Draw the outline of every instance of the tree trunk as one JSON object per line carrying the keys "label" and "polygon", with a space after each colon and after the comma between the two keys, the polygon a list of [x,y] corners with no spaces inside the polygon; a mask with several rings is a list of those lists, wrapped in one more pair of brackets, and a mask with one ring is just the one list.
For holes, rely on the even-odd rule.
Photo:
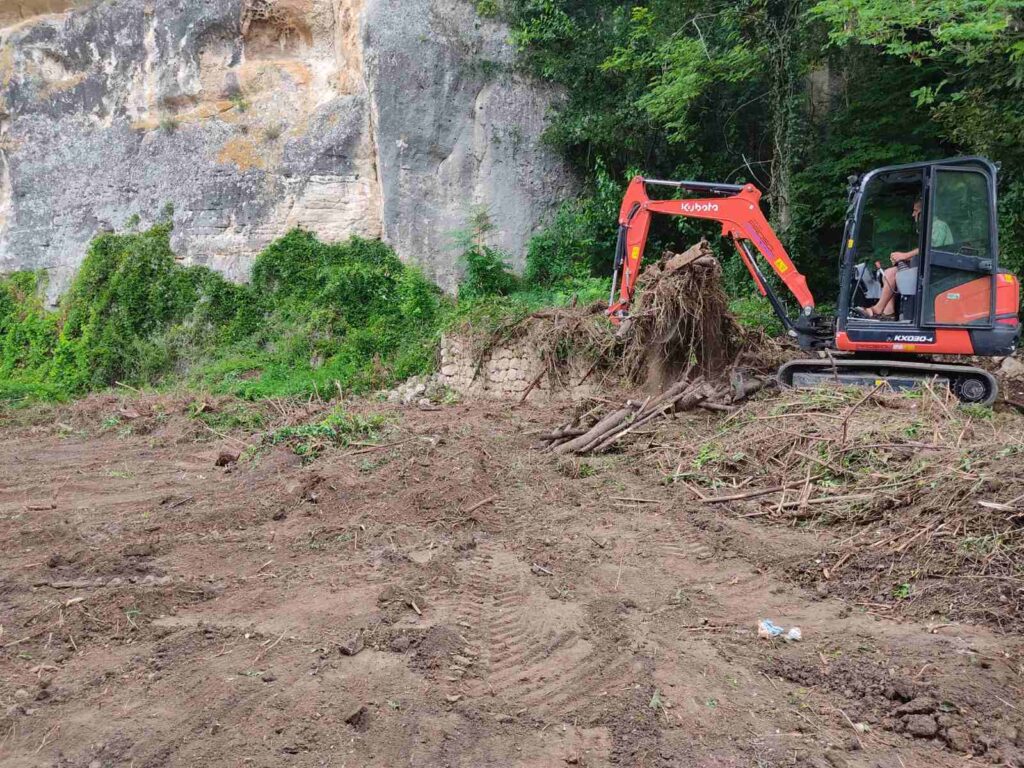
{"label": "tree trunk", "polygon": [[804,80],[800,59],[801,21],[805,10],[800,0],[780,0],[767,3],[764,21],[764,39],[769,50],[769,87],[770,91],[772,156],[771,161],[771,185],[768,194],[771,210],[771,222],[780,236],[784,238],[792,224],[792,178],[802,124]]}

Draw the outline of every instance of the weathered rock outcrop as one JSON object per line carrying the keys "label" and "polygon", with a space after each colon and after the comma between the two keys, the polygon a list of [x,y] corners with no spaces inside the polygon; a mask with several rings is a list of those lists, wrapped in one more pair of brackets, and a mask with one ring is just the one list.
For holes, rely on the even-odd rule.
{"label": "weathered rock outcrop", "polygon": [[189,262],[206,264],[244,280],[254,255],[271,240],[298,225],[329,239],[381,236],[448,289],[457,282],[458,266],[451,235],[480,207],[492,218],[494,244],[521,260],[525,242],[557,202],[571,193],[572,181],[564,165],[541,144],[540,137],[553,94],[515,73],[506,28],[477,17],[471,0],[107,0],[13,0],[0,15],[0,133],[0,270],[48,268],[54,293],[65,287],[97,230],[120,227],[137,216],[144,224],[173,209],[175,249]]}

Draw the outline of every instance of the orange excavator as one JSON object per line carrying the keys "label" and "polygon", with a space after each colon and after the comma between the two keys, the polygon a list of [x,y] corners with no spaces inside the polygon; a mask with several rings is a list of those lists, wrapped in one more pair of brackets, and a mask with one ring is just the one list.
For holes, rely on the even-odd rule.
{"label": "orange excavator", "polygon": [[[788,334],[805,350],[831,352],[816,359],[791,360],[778,371],[782,386],[806,387],[828,382],[875,386],[884,381],[895,389],[908,389],[928,380],[948,387],[962,402],[992,404],[999,389],[995,378],[983,368],[937,360],[933,356],[1002,356],[1014,354],[1021,335],[1017,276],[999,268],[996,166],[983,157],[964,157],[885,167],[850,178],[847,214],[839,261],[840,292],[834,317],[819,313],[808,286],[760,209],[761,192],[755,186],[634,178],[621,205],[612,292],[608,314],[615,323],[627,316],[634,297],[652,219],[657,214],[720,222],[723,236],[731,240],[760,294],[766,298]],[[765,261],[799,305],[799,314],[792,320],[759,262]],[[690,196],[651,200],[648,189],[663,186]],[[890,259],[896,268],[883,269]]]}

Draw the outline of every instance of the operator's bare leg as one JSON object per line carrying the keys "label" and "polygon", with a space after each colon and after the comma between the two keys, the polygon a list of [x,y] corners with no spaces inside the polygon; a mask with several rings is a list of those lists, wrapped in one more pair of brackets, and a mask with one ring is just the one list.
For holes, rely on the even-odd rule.
{"label": "operator's bare leg", "polygon": [[878,302],[873,306],[869,308],[873,317],[880,314],[887,315],[895,315],[896,274],[897,272],[897,267],[890,267],[884,271],[883,278],[883,287],[881,296]]}

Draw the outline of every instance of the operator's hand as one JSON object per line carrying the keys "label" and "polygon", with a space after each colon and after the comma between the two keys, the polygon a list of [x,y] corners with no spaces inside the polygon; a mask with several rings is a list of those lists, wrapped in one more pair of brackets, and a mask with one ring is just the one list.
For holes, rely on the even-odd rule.
{"label": "operator's hand", "polygon": [[890,257],[893,264],[896,264],[906,260],[910,257],[910,254],[906,252],[900,252],[892,252]]}

